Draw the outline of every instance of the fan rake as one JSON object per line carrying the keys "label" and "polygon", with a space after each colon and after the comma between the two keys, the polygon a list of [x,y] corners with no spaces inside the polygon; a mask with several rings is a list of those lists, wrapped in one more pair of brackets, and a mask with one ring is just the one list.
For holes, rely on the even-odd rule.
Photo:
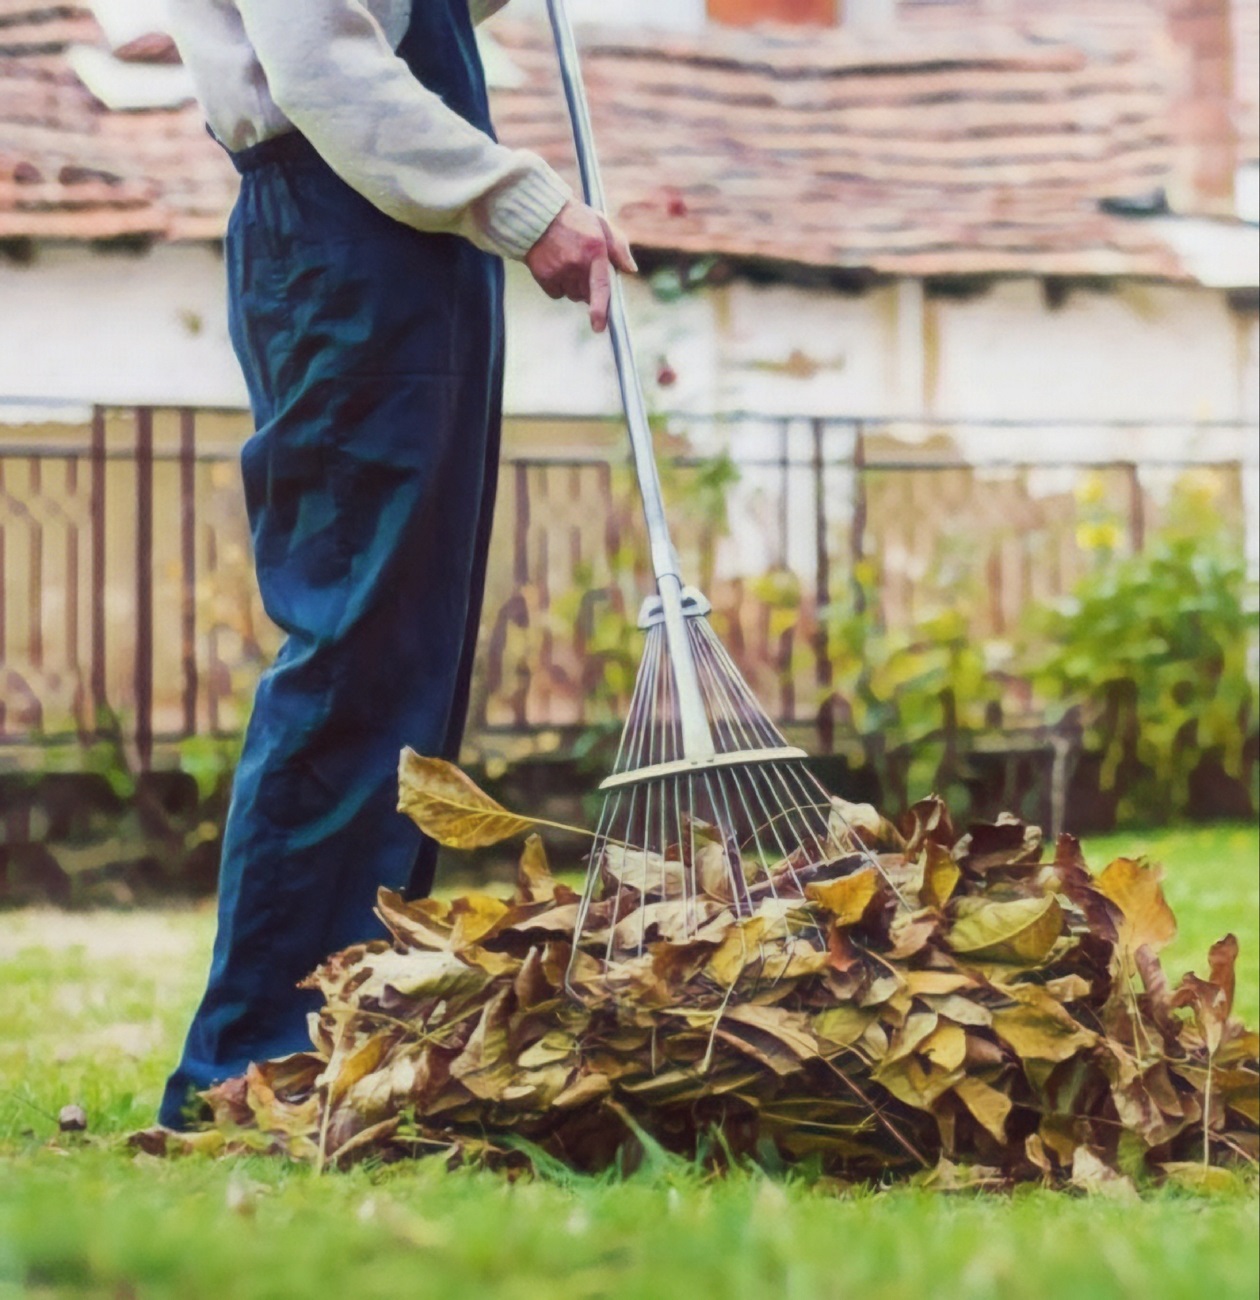
{"label": "fan rake", "polygon": [[[639,622],[647,641],[612,774],[600,785],[605,795],[578,915],[577,930],[590,940],[606,933],[606,957],[643,952],[654,936],[686,941],[724,911],[746,916],[782,893],[800,899],[805,881],[820,866],[856,852],[879,867],[839,807],[805,765],[805,751],[789,745],[759,703],[707,619],[711,605],[697,590],[683,585],[666,518],[646,407],[635,361],[621,284],[614,274],[609,327],[636,474],[642,496],[657,593],[645,603]],[[601,213],[606,207],[576,46],[563,0],[547,0],[587,203]]]}

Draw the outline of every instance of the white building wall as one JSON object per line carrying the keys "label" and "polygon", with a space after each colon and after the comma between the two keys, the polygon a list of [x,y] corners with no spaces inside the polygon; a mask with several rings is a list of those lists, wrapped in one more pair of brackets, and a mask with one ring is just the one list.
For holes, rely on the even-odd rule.
{"label": "white building wall", "polygon": [[[1188,436],[1168,426],[1202,421],[1257,421],[1260,346],[1256,314],[1232,310],[1223,291],[1131,283],[1111,291],[1076,290],[1058,307],[1047,306],[1039,281],[1007,281],[969,299],[926,298],[918,281],[887,285],[859,295],[739,282],[662,302],[642,280],[631,283],[628,294],[650,408],[678,412],[930,419],[941,425],[978,420],[1082,421],[1078,431],[1012,429],[1007,436],[957,434],[963,453],[981,461],[996,455],[1056,461],[1192,457],[1248,456],[1249,552],[1260,569],[1260,489],[1255,440],[1229,430]],[[243,407],[247,399],[227,334],[221,258],[207,246],[159,247],[146,254],[104,254],[69,246],[41,248],[30,265],[0,264],[0,422],[22,418],[21,401]],[[542,296],[521,266],[513,265],[508,276],[509,337],[507,407],[511,415],[615,415],[619,399],[606,339],[591,336],[583,309]],[[1159,428],[1116,431],[1087,427],[1091,422],[1148,421]],[[907,425],[906,438],[931,431]]]}
{"label": "white building wall", "polygon": [[[1059,307],[1048,308],[1037,280],[1006,281],[969,300],[924,299],[918,282],[886,285],[860,295],[738,282],[666,302],[657,299],[642,280],[629,284],[629,302],[649,404],[656,409],[703,413],[742,410],[767,414],[934,418],[944,421],[997,419],[1178,422],[1257,419],[1257,317],[1232,310],[1223,291],[1138,283],[1110,291],[1076,290]],[[160,246],[146,254],[99,254],[77,246],[42,247],[31,264],[0,263],[0,399],[31,398],[89,402],[244,406],[246,395],[228,339],[221,258],[205,246]],[[615,414],[619,403],[606,339],[591,336],[583,308],[546,299],[518,264],[508,274],[508,410],[513,414]]]}
{"label": "white building wall", "polygon": [[245,406],[248,400],[228,338],[222,260],[210,246],[158,246],[148,253],[95,253],[85,246],[40,246],[32,263],[23,265],[0,261],[0,404],[16,398],[76,400],[89,403]]}

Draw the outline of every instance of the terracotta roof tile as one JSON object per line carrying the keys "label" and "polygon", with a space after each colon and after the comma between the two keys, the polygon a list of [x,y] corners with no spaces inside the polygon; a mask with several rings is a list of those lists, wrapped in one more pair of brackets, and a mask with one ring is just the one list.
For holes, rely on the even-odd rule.
{"label": "terracotta roof tile", "polygon": [[220,236],[237,186],[233,169],[204,131],[201,115],[194,103],[166,111],[109,112],[92,97],[69,66],[65,52],[71,44],[103,44],[103,36],[87,5],[40,3],[36,0],[0,0],[0,237],[90,241],[135,236],[169,239],[213,239]]}
{"label": "terracotta roof tile", "polygon": [[[700,42],[677,37],[635,42],[621,33],[587,34],[585,57],[596,129],[616,212],[639,247],[762,257],[826,267],[853,267],[895,274],[1002,273],[1182,275],[1172,252],[1133,220],[1100,211],[1101,199],[1145,194],[1159,187],[1168,165],[1167,72],[1159,61],[1124,46],[1046,44],[1019,34],[960,32],[956,29],[903,32],[890,41],[861,40],[846,32],[729,31]],[[500,94],[496,104],[500,133],[568,168],[571,155],[546,38],[537,29],[504,25],[497,36],[527,77],[523,87]]]}
{"label": "terracotta roof tile", "polygon": [[[1137,198],[1160,189],[1170,166],[1171,65],[1149,29],[1133,22],[1145,0],[1101,0],[1087,41],[1070,15],[1050,13],[1042,30],[1000,29],[969,17],[965,31],[928,5],[924,17],[883,40],[799,29],[715,30],[701,37],[628,35],[624,29],[584,32],[584,58],[609,193],[617,215],[639,247],[916,275],[1029,273],[1185,277],[1179,261],[1142,221],[1102,211],[1104,198]],[[105,239],[134,235],[177,240],[214,239],[221,233],[237,184],[231,166],[205,134],[196,105],[161,111],[107,112],[68,67],[66,45],[103,40],[86,5],[0,0],[0,238]],[[524,74],[522,86],[494,94],[501,138],[538,151],[572,175],[572,149],[547,34],[537,26],[502,21],[494,35]],[[1239,74],[1239,103],[1256,99]],[[1252,13],[1256,0],[1234,0]]]}

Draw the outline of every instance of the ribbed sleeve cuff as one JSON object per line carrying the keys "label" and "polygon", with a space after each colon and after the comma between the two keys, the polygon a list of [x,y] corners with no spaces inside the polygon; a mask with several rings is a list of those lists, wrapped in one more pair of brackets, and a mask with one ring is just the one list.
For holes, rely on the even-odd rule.
{"label": "ribbed sleeve cuff", "polygon": [[497,189],[487,197],[483,206],[483,232],[495,251],[508,258],[522,260],[573,196],[570,187],[542,160],[533,158],[531,167],[518,177]]}

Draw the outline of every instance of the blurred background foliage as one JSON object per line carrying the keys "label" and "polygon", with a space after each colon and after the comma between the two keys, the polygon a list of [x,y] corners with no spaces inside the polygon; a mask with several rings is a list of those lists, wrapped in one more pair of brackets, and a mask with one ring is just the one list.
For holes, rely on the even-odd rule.
{"label": "blurred background foliage", "polygon": [[[1048,736],[1072,753],[1059,798],[1065,828],[1082,833],[1199,819],[1253,817],[1260,800],[1257,704],[1257,595],[1228,513],[1219,507],[1219,479],[1192,471],[1181,475],[1139,549],[1094,476],[1079,481],[1074,543],[1088,560],[1066,599],[1029,605],[1003,636],[977,635],[972,614],[983,603],[985,575],[960,534],[937,539],[914,618],[890,624],[881,595],[887,576],[876,553],[851,564],[837,598],[815,610],[801,577],[782,565],[743,582],[740,599],[759,610],[765,644],[781,647],[773,689],[819,719],[815,733],[804,737],[830,786],[896,814],[933,789],[944,795],[957,817],[993,816],[1004,808],[1050,822],[1049,767],[1036,754]],[[26,798],[27,842],[0,848],[0,902],[129,903],[138,899],[208,894],[214,887],[222,823],[240,743],[237,736],[197,736],[180,741],[166,770],[137,771],[120,718],[105,718],[93,742],[49,747],[42,772],[6,785],[9,814]],[[566,587],[546,593],[519,628],[521,660],[546,666],[556,647],[576,638],[586,723],[571,734],[542,734],[529,761],[484,760],[470,764],[474,775],[508,803],[571,821],[594,817],[597,786],[619,737],[642,647],[635,616],[644,578],[642,548],[629,531],[606,560],[616,578],[611,585],[579,563]],[[718,540],[730,533],[730,498],[740,470],[724,455],[678,469],[667,460],[666,491],[699,540],[698,571],[707,586]],[[734,633],[729,608],[713,614],[720,634]],[[506,866],[487,859],[470,865],[474,873]],[[1026,774],[1012,786],[1008,773],[1020,761]]]}

